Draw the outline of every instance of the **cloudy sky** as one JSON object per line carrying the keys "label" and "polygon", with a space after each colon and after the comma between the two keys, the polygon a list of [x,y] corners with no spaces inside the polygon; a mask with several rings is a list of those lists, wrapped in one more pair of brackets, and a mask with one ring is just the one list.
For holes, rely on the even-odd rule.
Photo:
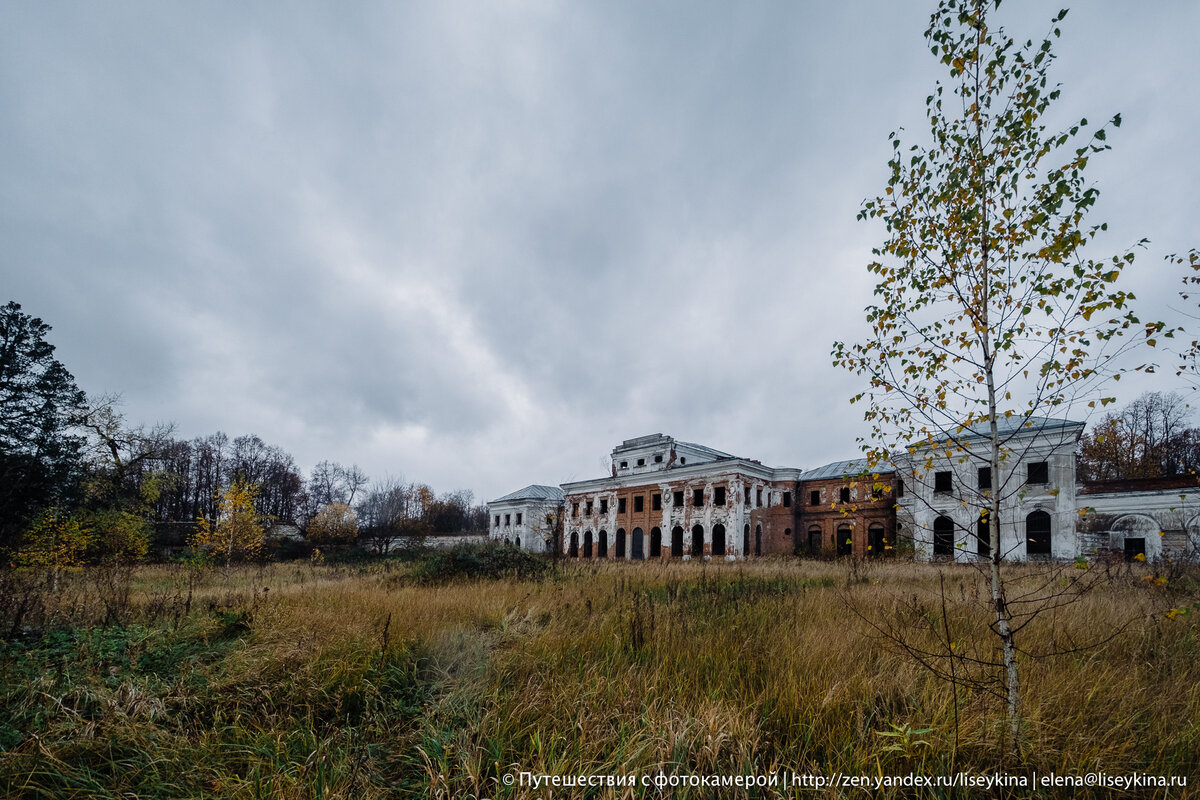
{"label": "cloudy sky", "polygon": [[[698,2],[64,3],[3,1],[0,33],[0,293],[50,324],[60,358],[88,393],[120,393],[130,422],[175,421],[179,435],[254,433],[292,453],[305,471],[324,458],[489,499],[529,483],[554,483],[603,475],[605,455],[623,439],[659,431],[778,465],[810,467],[855,455],[862,413],[845,402],[862,385],[829,365],[832,340],[860,338],[872,283],[864,268],[884,231],[854,219],[862,200],[885,185],[889,131],[903,125],[919,141],[924,100],[941,72],[922,39],[931,2]],[[1110,151],[1089,172],[1103,194],[1093,220],[1111,223],[1104,254],[1151,238],[1130,279],[1146,314],[1173,315],[1178,276],[1161,265],[1162,254],[1199,245],[1200,4],[1185,0],[1139,3],[1081,2],[1066,19],[1053,77],[1064,85],[1058,118],[1124,116]],[[1054,7],[1030,0],[1002,5],[999,21],[1021,38],[1042,36]],[[1123,385],[1122,401],[1144,388],[1180,389],[1167,372],[1157,382]]]}

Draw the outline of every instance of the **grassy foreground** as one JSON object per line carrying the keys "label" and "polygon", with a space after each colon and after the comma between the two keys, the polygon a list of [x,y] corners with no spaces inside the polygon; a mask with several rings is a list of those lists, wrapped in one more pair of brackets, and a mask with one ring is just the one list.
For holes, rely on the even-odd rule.
{"label": "grassy foreground", "polygon": [[[1002,763],[1003,709],[999,702],[939,680],[880,638],[860,616],[885,622],[924,613],[964,642],[987,648],[986,620],[976,619],[982,583],[971,569],[900,563],[851,567],[845,563],[766,559],[745,564],[565,564],[543,579],[474,580],[435,584],[415,580],[412,565],[381,561],[360,566],[285,564],[237,570],[228,584],[215,572],[198,582],[180,566],[143,567],[136,574],[125,624],[99,625],[81,575],[61,594],[58,625],[0,645],[0,795],[53,798],[203,797],[288,798],[671,796],[680,797],[993,796],[980,790],[837,790],[637,786],[546,789],[504,783],[524,770],[539,775],[881,775],[1033,772],[1177,775],[1200,784],[1200,626],[1195,615],[1167,619],[1162,588],[1124,570],[1074,605],[1042,618],[1026,634],[1026,644],[1083,641],[1127,625],[1111,642],[1070,655],[1024,662],[1026,737],[1022,763]],[[1200,796],[1194,785],[1161,796]]]}

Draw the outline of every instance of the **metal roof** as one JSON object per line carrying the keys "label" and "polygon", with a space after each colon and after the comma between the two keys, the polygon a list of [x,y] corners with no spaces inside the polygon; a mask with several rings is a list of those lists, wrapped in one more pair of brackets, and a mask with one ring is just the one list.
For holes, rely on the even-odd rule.
{"label": "metal roof", "polygon": [[522,500],[540,500],[563,501],[564,493],[559,487],[542,485],[530,485],[521,489],[491,501],[493,503]]}
{"label": "metal roof", "polygon": [[866,458],[834,462],[811,470],[804,470],[800,475],[801,480],[812,480],[851,477],[865,473],[890,473],[895,472],[895,467],[889,461],[880,461],[872,469]]}
{"label": "metal roof", "polygon": [[[1086,423],[1062,418],[1034,417],[1025,417],[1014,414],[1010,417],[997,419],[998,436],[1005,441],[1021,434],[1045,435],[1055,433],[1063,434],[1072,429],[1082,430]],[[988,420],[983,419],[961,429],[953,427],[930,431],[932,443],[990,438],[990,426]],[[924,446],[930,439],[913,441],[913,446],[918,447]]]}
{"label": "metal roof", "polygon": [[682,445],[711,456],[716,459],[728,458],[730,459],[739,457],[720,451],[710,447],[680,440],[676,440],[676,445]]}

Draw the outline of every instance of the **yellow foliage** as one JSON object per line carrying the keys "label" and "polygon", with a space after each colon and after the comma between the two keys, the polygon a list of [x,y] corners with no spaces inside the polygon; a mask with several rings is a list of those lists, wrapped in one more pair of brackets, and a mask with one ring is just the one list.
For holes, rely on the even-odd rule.
{"label": "yellow foliage", "polygon": [[47,569],[56,571],[82,566],[93,536],[91,529],[83,525],[76,517],[62,513],[57,509],[50,509],[43,513],[26,532],[14,559],[15,564],[19,567]]}
{"label": "yellow foliage", "polygon": [[253,558],[261,551],[264,541],[264,528],[254,504],[257,492],[256,484],[234,483],[222,494],[216,521],[200,518],[191,542],[192,546],[219,555],[227,564],[235,560]]}

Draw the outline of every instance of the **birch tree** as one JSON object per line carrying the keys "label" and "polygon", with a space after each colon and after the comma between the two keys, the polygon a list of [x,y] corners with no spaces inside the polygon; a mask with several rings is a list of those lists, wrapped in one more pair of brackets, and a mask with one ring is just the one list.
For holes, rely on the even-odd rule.
{"label": "birch tree", "polygon": [[[1169,334],[1159,322],[1141,322],[1132,310],[1133,295],[1117,285],[1143,241],[1109,256],[1093,257],[1094,244],[1107,225],[1086,222],[1100,191],[1085,178],[1090,161],[1108,149],[1108,135],[1122,123],[1119,113],[1098,128],[1085,119],[1051,131],[1044,119],[1061,92],[1047,77],[1065,11],[1057,13],[1042,41],[1019,44],[991,22],[1000,0],[941,0],[925,34],[928,47],[948,72],[925,100],[929,139],[906,147],[899,132],[892,133],[888,181],[881,195],[865,200],[858,219],[883,222],[888,236],[867,268],[878,280],[866,317],[872,333],[862,343],[833,345],[833,362],[866,379],[867,389],[852,400],[863,405],[872,434],[865,447],[876,460],[905,451],[919,472],[946,456],[975,459],[997,477],[1008,457],[1002,432],[1086,405],[1093,408],[1113,401],[1102,393],[1107,380],[1119,378],[1123,368],[1110,359]],[[1006,702],[1011,747],[1019,748],[1021,711],[1017,636],[1027,617],[1015,625],[1002,564],[1004,555],[998,530],[990,535],[987,563],[991,624],[1003,654],[995,661]],[[1001,491],[985,492],[983,517],[1000,523]]]}

